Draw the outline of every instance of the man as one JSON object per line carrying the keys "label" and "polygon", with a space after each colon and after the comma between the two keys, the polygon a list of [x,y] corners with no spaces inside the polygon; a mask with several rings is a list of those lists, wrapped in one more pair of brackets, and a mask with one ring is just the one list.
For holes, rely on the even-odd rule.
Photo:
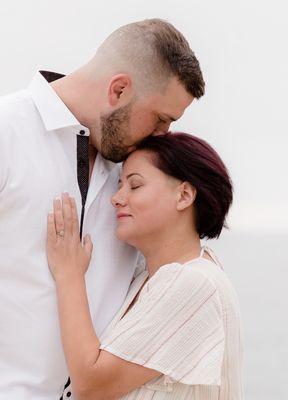
{"label": "man", "polygon": [[[198,62],[184,37],[169,23],[155,19],[122,26],[105,40],[91,61],[76,71],[66,76],[48,72],[38,72],[26,90],[2,98],[0,102],[0,328],[0,399],[49,400],[72,396],[67,384],[63,394],[63,386],[67,379],[67,370],[62,350],[57,315],[55,287],[48,268],[45,251],[46,229],[46,217],[53,199],[66,190],[77,199],[83,235],[89,232],[94,245],[93,255],[87,275],[87,288],[91,313],[97,334],[101,334],[123,302],[137,265],[137,254],[134,249],[117,241],[114,235],[115,218],[110,198],[117,188],[120,161],[145,137],[167,131],[171,123],[179,118],[194,99],[204,95],[204,83]],[[59,227],[58,235],[63,234]]]}

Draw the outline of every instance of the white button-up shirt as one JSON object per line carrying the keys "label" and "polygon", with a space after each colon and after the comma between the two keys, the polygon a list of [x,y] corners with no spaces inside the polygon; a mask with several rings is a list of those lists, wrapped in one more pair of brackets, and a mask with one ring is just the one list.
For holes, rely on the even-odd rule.
{"label": "white button-up shirt", "polygon": [[[81,197],[77,182],[76,136],[82,129],[89,136],[89,130],[81,125],[57,95],[41,73],[37,73],[27,89],[1,98],[0,103],[0,400],[59,400],[68,376],[61,343],[56,300],[55,284],[49,270],[45,251],[47,214],[51,209],[53,198],[59,197],[62,192],[67,191],[76,198],[79,213],[81,209]],[[92,260],[86,276],[87,289],[91,313],[97,334],[101,334],[120,307],[127,293],[137,262],[137,250],[118,241],[115,236],[115,213],[109,199],[117,188],[120,166],[104,159],[98,152],[92,174],[86,204],[83,234],[90,233],[94,246]]]}

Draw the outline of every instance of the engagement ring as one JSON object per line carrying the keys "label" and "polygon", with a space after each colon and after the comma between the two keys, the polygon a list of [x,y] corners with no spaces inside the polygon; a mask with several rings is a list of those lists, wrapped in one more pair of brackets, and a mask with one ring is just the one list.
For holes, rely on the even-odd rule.
{"label": "engagement ring", "polygon": [[56,232],[56,233],[58,236],[63,237],[64,237],[64,230],[60,230],[62,231]]}

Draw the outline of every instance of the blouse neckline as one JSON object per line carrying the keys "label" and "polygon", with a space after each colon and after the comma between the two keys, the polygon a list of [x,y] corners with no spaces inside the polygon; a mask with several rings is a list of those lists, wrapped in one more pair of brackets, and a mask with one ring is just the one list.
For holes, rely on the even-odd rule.
{"label": "blouse neckline", "polygon": [[[138,275],[134,279],[131,284],[127,295],[122,305],[117,313],[103,333],[107,332],[121,320],[140,290],[143,290],[149,281],[149,274],[146,268]],[[221,265],[213,251],[209,247],[205,246],[201,246],[201,250],[199,256],[186,262],[182,264],[175,262],[168,264],[178,264],[182,266],[186,265],[190,263],[202,260],[213,264],[223,269],[222,265]],[[213,261],[209,259],[204,257],[204,252],[207,252]],[[159,268],[151,278],[152,279],[160,270],[164,265]]]}

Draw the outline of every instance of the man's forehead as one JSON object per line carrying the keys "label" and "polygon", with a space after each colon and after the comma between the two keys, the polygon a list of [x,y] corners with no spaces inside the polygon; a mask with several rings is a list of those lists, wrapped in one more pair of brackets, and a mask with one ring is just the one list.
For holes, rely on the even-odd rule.
{"label": "man's forehead", "polygon": [[182,83],[181,83],[177,80],[172,80],[168,86],[165,94],[165,98],[166,106],[169,107],[173,108],[178,111],[178,117],[181,112],[182,114],[184,109],[190,105],[193,100],[193,96],[189,93],[187,91],[183,85]]}
{"label": "man's forehead", "polygon": [[185,87],[177,80],[170,83],[164,93],[159,93],[155,95],[154,100],[151,105],[155,107],[156,111],[165,115],[173,121],[179,119],[182,115],[187,107],[191,104],[193,100],[193,96],[185,90]]}

